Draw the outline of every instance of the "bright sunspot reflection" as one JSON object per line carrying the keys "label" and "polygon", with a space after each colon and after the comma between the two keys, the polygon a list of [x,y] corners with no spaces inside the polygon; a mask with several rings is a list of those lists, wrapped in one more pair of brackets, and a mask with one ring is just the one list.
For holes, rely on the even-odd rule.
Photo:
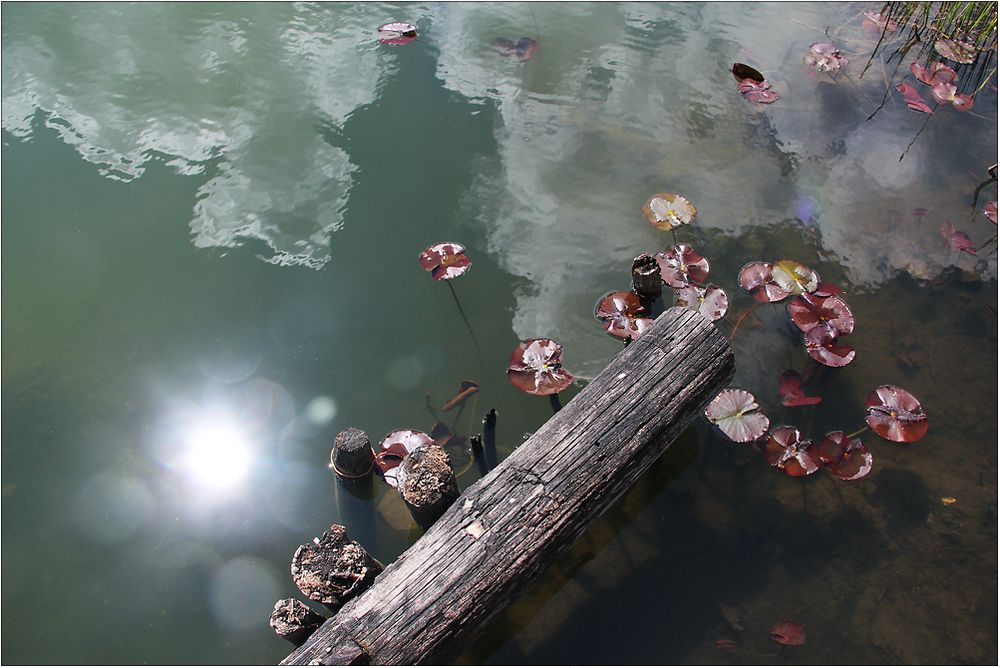
{"label": "bright sunspot reflection", "polygon": [[253,449],[251,441],[240,427],[225,416],[205,416],[193,423],[182,436],[183,448],[178,467],[186,478],[203,490],[222,492],[235,488],[246,478],[251,466]]}

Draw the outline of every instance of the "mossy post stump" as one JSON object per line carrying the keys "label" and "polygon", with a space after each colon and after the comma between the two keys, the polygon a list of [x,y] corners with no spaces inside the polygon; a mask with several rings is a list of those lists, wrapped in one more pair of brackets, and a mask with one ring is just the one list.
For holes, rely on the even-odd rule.
{"label": "mossy post stump", "polygon": [[296,599],[286,598],[278,601],[275,605],[269,620],[269,624],[276,634],[297,646],[301,646],[310,635],[321,626],[325,619],[310,609],[307,605]]}
{"label": "mossy post stump", "polygon": [[331,468],[337,476],[343,479],[356,479],[368,476],[372,472],[374,465],[374,453],[371,447],[368,437],[365,432],[354,427],[350,427],[336,435],[334,447],[331,452],[330,460]]}
{"label": "mossy post stump", "polygon": [[366,592],[348,603],[282,663],[287,664],[444,664],[454,660],[479,631],[517,597],[649,467],[731,379],[734,371],[734,356],[726,340],[709,321],[693,311],[673,307],[662,314],[644,334],[618,353],[601,374],[485,477],[466,489],[435,524],[380,575]]}
{"label": "mossy post stump", "polygon": [[448,508],[459,496],[458,486],[448,455],[442,447],[437,445],[430,445],[415,450],[404,458],[399,467],[398,478],[398,489],[403,500],[415,521],[425,529],[429,528]]}
{"label": "mossy post stump", "polygon": [[642,253],[634,259],[632,267],[632,283],[633,291],[646,301],[651,301],[661,296],[662,292],[662,280],[658,263],[654,257],[646,253]]}
{"label": "mossy post stump", "polygon": [[345,603],[366,589],[384,569],[383,565],[369,555],[361,545],[349,539],[345,526],[335,524],[320,537],[299,547],[294,554],[291,564],[291,573],[293,581],[299,589],[308,599],[321,603],[334,613]]}

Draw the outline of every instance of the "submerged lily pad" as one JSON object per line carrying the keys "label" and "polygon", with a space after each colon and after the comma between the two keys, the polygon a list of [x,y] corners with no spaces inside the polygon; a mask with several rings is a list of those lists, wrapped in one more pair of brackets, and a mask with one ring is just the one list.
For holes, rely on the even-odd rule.
{"label": "submerged lily pad", "polygon": [[867,413],[866,422],[876,434],[890,441],[907,443],[919,440],[925,435],[928,429],[928,421],[920,403],[914,396],[902,388],[892,385],[884,385],[875,389],[866,400]]}
{"label": "submerged lily pad", "polygon": [[803,62],[809,67],[818,72],[829,72],[836,71],[848,63],[848,59],[844,57],[833,43],[822,42],[818,42],[811,45],[808,54],[803,58]]}
{"label": "submerged lily pad", "polygon": [[812,292],[819,286],[819,277],[817,273],[802,263],[792,260],[780,260],[772,265],[771,272],[773,281],[782,289],[790,294],[799,295],[805,292]]}
{"label": "submerged lily pad", "polygon": [[752,295],[757,301],[765,303],[779,301],[787,297],[789,293],[780,287],[774,280],[772,273],[773,264],[759,261],[747,263],[741,270],[738,279],[741,287]]}
{"label": "submerged lily pad", "polygon": [[829,323],[821,323],[804,334],[804,341],[807,352],[811,358],[823,365],[833,367],[843,367],[850,363],[855,357],[855,350],[850,345],[838,345],[838,332],[834,326]]}
{"label": "submerged lily pad", "polygon": [[574,381],[574,376],[562,366],[562,346],[551,339],[538,338],[522,341],[512,352],[507,373],[508,379],[518,389],[529,394],[544,396],[556,394],[566,389]]}
{"label": "submerged lily pad", "polygon": [[769,420],[763,413],[759,412],[759,407],[751,393],[740,389],[725,389],[710,402],[705,411],[706,418],[715,425],[731,440],[738,443],[746,443],[761,437],[768,430]]}
{"label": "submerged lily pad", "polygon": [[966,233],[956,230],[953,224],[946,220],[941,227],[941,235],[951,246],[954,250],[966,253],[972,255],[976,255],[977,251],[975,245],[971,240]]}
{"label": "submerged lily pad", "polygon": [[954,69],[941,62],[936,61],[929,64],[925,67],[917,63],[911,64],[911,72],[917,80],[928,85],[933,86],[939,83],[953,83],[957,78],[957,74]]}
{"label": "submerged lily pad", "polygon": [[802,389],[803,382],[801,376],[797,371],[789,369],[783,372],[779,379],[779,395],[784,406],[788,407],[792,407],[818,404],[822,401],[822,397],[809,397],[805,395]]}
{"label": "submerged lily pad", "polygon": [[934,42],[934,48],[936,52],[945,58],[961,64],[970,64],[974,62],[976,53],[974,45],[966,42],[948,39],[942,39]]}
{"label": "submerged lily pad", "polygon": [[830,325],[836,329],[838,335],[847,335],[853,331],[855,323],[854,317],[849,307],[845,301],[836,296],[820,297],[805,293],[790,300],[788,304],[789,315],[793,323],[803,332],[808,332],[818,325],[825,323]]}
{"label": "submerged lily pad", "polygon": [[933,113],[932,109],[922,98],[915,88],[905,83],[901,83],[896,86],[896,90],[901,93],[910,109],[918,112],[927,113]]}
{"label": "submerged lily pad", "polygon": [[425,447],[434,443],[434,439],[424,432],[413,430],[398,430],[388,434],[381,442],[379,449],[375,456],[375,464],[386,483],[393,487],[398,487],[397,468],[405,457],[420,447]]}
{"label": "submerged lily pad", "polygon": [[831,473],[842,480],[855,480],[863,478],[869,474],[873,465],[873,457],[869,449],[857,438],[848,440],[843,431],[834,431],[827,434],[816,448],[817,455]]}
{"label": "submerged lily pad", "polygon": [[770,83],[765,80],[761,81],[756,81],[752,79],[745,79],[739,82],[739,90],[745,99],[751,102],[763,104],[770,104],[780,99],[780,94],[771,89]]}
{"label": "submerged lily pad", "polygon": [[445,242],[436,244],[424,250],[419,257],[419,262],[424,269],[432,272],[433,280],[449,280],[464,274],[471,267],[471,262],[465,254],[465,246],[452,242]]}
{"label": "submerged lily pad", "polygon": [[691,284],[678,289],[675,301],[676,306],[685,307],[697,312],[710,321],[715,321],[721,319],[728,309],[729,302],[728,297],[724,290],[713,284],[703,287]]}
{"label": "submerged lily pad", "polygon": [[515,54],[519,60],[523,62],[529,60],[536,55],[539,49],[539,44],[535,39],[528,37],[523,37],[518,40],[515,49]]}
{"label": "submerged lily pad", "polygon": [[693,282],[702,283],[707,277],[710,270],[709,262],[692,248],[685,244],[679,244],[673,248],[666,251],[658,252],[655,256],[663,282],[674,288],[682,288]]}
{"label": "submerged lily pad", "polygon": [[781,427],[772,432],[765,446],[765,455],[770,466],[777,468],[790,476],[801,477],[815,473],[819,468],[818,458],[812,453],[813,445],[812,440],[803,440],[799,431],[793,427]]}
{"label": "submerged lily pad", "polygon": [[884,30],[887,32],[892,32],[897,30],[898,26],[897,22],[882,15],[883,14],[870,11],[866,11],[864,14],[864,23],[867,25],[872,25],[880,30]]}
{"label": "submerged lily pad", "polygon": [[638,296],[634,293],[623,291],[616,291],[608,294],[599,301],[595,309],[595,316],[603,322],[605,330],[611,335],[624,339],[631,336],[633,340],[640,336],[654,321],[648,317],[648,312]]}
{"label": "submerged lily pad", "polygon": [[984,207],[983,214],[990,220],[996,225],[998,221],[998,203],[999,202],[995,201],[990,202]]}
{"label": "submerged lily pad", "polygon": [[666,192],[653,194],[644,205],[642,211],[647,220],[655,227],[662,230],[671,230],[686,224],[690,224],[695,219],[697,211],[694,205],[683,196]]}
{"label": "submerged lily pad", "polygon": [[467,379],[460,382],[460,386],[454,397],[446,402],[442,407],[443,411],[447,412],[465,403],[468,398],[479,391],[479,383]]}
{"label": "submerged lily pad", "polygon": [[412,24],[404,22],[391,22],[383,25],[378,28],[378,41],[383,44],[390,45],[404,45],[413,42],[417,37],[416,27]]}
{"label": "submerged lily pad", "polygon": [[805,628],[802,624],[791,621],[782,621],[775,624],[770,631],[770,635],[772,639],[782,645],[795,646],[804,645],[806,641],[806,633]]}

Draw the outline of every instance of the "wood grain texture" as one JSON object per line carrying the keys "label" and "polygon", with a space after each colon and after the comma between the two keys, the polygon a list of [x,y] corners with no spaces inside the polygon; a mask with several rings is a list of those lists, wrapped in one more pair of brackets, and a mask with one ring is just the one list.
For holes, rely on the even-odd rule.
{"label": "wood grain texture", "polygon": [[282,664],[440,664],[452,661],[483,626],[502,611],[519,594],[646,470],[732,378],[735,360],[727,341],[705,318],[689,310],[673,308],[662,314],[645,334],[615,356],[601,374],[488,475],[466,490],[434,526],[380,575],[369,590],[344,606]]}

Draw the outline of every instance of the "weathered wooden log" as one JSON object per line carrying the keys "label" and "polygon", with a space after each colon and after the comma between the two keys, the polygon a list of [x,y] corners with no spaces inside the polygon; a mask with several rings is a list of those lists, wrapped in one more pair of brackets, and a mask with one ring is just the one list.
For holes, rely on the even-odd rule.
{"label": "weathered wooden log", "polygon": [[375,559],[358,543],[350,540],[345,527],[335,524],[319,538],[314,538],[313,542],[302,545],[296,550],[291,563],[291,573],[294,583],[308,599],[319,602],[335,612],[345,603],[365,590],[384,569],[383,565]]}
{"label": "weathered wooden log", "polygon": [[367,592],[351,602],[284,660],[285,664],[442,664],[454,659],[481,628],[516,597],[655,461],[733,376],[734,358],[726,339],[701,314],[673,307],[658,318],[646,333],[616,355],[604,371],[486,477],[471,486],[419,540],[386,569]]}
{"label": "weathered wooden log", "polygon": [[654,300],[662,294],[662,280],[659,266],[654,257],[646,253],[642,253],[634,259],[632,267],[632,287],[634,292],[645,300]]}
{"label": "weathered wooden log", "polygon": [[310,635],[323,624],[325,618],[317,614],[299,600],[290,598],[278,600],[269,618],[269,624],[276,634],[297,646],[301,646]]}
{"label": "weathered wooden log", "polygon": [[457,483],[448,454],[440,445],[431,445],[418,448],[405,457],[399,467],[398,478],[398,489],[403,500],[416,522],[425,529],[429,527],[443,514],[459,495]]}
{"label": "weathered wooden log", "polygon": [[365,432],[354,427],[350,427],[336,435],[335,443],[330,456],[330,467],[339,477],[352,479],[366,476],[373,470],[374,462],[374,453],[371,447],[368,437]]}

